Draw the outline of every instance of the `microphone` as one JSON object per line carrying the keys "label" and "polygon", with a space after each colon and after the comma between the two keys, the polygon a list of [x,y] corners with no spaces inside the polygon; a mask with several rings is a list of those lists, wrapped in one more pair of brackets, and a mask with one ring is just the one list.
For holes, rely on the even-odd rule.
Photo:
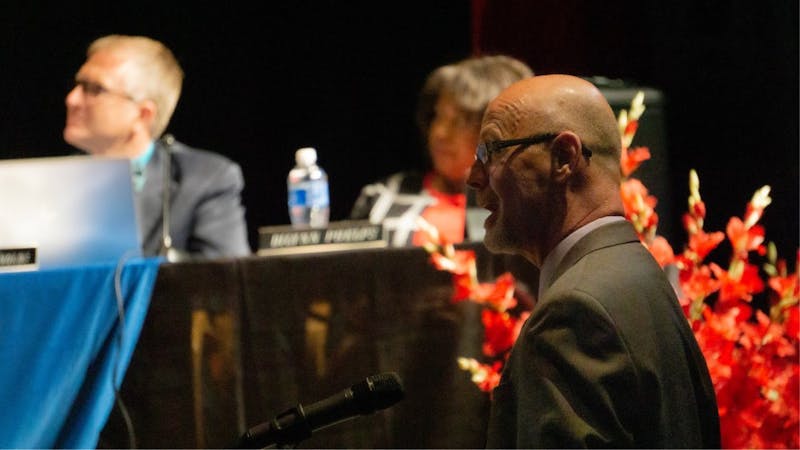
{"label": "microphone", "polygon": [[236,448],[264,448],[270,446],[284,447],[288,445],[295,447],[303,440],[309,438],[313,432],[353,418],[359,415],[366,415],[393,405],[405,397],[401,381],[394,371],[371,376],[343,391],[318,402],[305,406],[300,404],[276,416],[272,421],[263,423],[251,428],[241,436]]}

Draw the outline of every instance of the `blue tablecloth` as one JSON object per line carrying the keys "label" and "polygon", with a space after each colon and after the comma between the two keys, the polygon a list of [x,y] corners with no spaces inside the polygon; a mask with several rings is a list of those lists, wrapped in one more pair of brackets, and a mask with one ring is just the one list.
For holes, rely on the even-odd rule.
{"label": "blue tablecloth", "polygon": [[[136,258],[120,264],[111,263],[26,272],[0,273],[0,448],[93,448],[114,404],[114,385],[120,385],[139,335],[147,311],[161,258]],[[123,307],[120,311],[115,291],[115,276],[118,272]],[[120,327],[120,317],[124,317],[124,327]]]}

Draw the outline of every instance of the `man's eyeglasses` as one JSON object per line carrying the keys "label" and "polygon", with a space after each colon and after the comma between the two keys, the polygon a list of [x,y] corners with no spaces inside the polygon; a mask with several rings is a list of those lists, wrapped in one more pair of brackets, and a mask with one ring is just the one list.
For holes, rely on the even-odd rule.
{"label": "man's eyeglasses", "polygon": [[[476,159],[480,161],[484,164],[487,164],[492,154],[502,149],[513,146],[522,145],[528,146],[546,142],[558,137],[558,133],[544,133],[525,138],[502,140],[481,143],[477,146],[476,153]],[[588,158],[593,154],[586,146],[582,146],[582,153]]]}
{"label": "man's eyeglasses", "polygon": [[76,79],[74,82],[74,88],[79,86],[85,94],[91,97],[96,97],[102,94],[108,94],[124,98],[132,101],[136,101],[131,95],[121,92],[112,91],[98,83],[86,80]]}

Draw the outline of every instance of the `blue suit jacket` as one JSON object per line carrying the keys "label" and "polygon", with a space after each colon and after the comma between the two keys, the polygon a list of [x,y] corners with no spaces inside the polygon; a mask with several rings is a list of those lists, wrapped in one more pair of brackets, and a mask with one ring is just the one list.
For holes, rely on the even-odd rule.
{"label": "blue suit jacket", "polygon": [[562,448],[585,447],[616,448],[696,448],[720,446],[719,423],[715,394],[704,358],[664,272],[639,241],[630,223],[618,222],[602,226],[586,235],[568,252],[520,333],[502,375],[500,384],[493,392],[487,447],[504,448]]}
{"label": "blue suit jacket", "polygon": [[246,256],[252,253],[248,241],[245,211],[241,201],[241,194],[244,184],[243,176],[239,165],[219,154],[192,148],[176,141],[169,145],[159,139],[154,152],[145,169],[145,182],[141,191],[136,194],[139,227],[145,256],[159,255],[163,242],[162,231],[165,180],[164,164],[167,153],[171,154],[170,171],[168,183],[170,203],[169,228],[173,247],[195,256],[209,258]]}

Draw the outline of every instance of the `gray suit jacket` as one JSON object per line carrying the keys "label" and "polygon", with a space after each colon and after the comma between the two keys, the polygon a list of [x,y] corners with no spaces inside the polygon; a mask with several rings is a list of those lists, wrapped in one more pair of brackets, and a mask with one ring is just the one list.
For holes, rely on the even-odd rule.
{"label": "gray suit jacket", "polygon": [[568,252],[522,330],[508,360],[499,385],[493,392],[487,448],[567,448],[578,447],[623,448],[695,448],[720,446],[719,423],[715,394],[704,358],[665,274],[639,240],[628,221],[603,225],[586,235]]}
{"label": "gray suit jacket", "polygon": [[251,254],[247,233],[244,208],[241,202],[241,194],[244,184],[241,168],[234,162],[218,154],[189,147],[176,141],[169,146],[162,140],[158,140],[154,152],[145,169],[145,182],[142,190],[136,194],[139,227],[145,256],[158,256],[162,246],[163,201],[165,184],[164,164],[167,153],[171,154],[170,171],[168,184],[170,202],[169,217],[169,229],[173,247],[194,256],[209,258],[245,256]]}

